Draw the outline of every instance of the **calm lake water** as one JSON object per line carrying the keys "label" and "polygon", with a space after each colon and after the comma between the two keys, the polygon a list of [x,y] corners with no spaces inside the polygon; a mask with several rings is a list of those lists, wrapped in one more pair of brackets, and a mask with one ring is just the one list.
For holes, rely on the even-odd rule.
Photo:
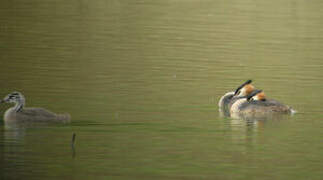
{"label": "calm lake water", "polygon": [[[56,0],[0,1],[0,97],[16,90],[21,91],[26,97],[26,104],[30,107],[43,107],[56,112],[69,112],[73,122],[69,125],[42,126],[14,129],[0,125],[0,165],[1,179],[147,179],[269,179],[323,179],[323,96],[322,92],[323,84],[323,2],[297,0],[245,1],[207,0],[203,1],[181,0],[166,1],[162,0],[148,1],[116,0],[98,1],[78,0],[70,1]],[[256,87],[264,90],[269,98],[273,98],[293,107],[298,113],[291,117],[250,122],[220,117],[217,101],[225,93],[234,89],[247,79],[253,79]],[[75,153],[71,147],[71,137],[76,132]],[[1,116],[10,105],[1,104],[0,109]]]}

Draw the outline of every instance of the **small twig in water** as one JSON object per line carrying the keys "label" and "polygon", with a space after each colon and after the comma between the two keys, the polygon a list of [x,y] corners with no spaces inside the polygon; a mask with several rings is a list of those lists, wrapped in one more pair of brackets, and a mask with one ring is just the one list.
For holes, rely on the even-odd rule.
{"label": "small twig in water", "polygon": [[74,133],[73,132],[71,144],[72,148],[74,148],[76,138],[76,134]]}
{"label": "small twig in water", "polygon": [[73,159],[75,156],[75,145],[76,135],[77,134],[73,133],[72,138],[71,145],[73,153]]}

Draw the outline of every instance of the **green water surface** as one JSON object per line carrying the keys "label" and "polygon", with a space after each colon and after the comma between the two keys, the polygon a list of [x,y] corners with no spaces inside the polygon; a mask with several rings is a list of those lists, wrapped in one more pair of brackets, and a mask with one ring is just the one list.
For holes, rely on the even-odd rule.
{"label": "green water surface", "polygon": [[[0,124],[0,179],[98,179],[138,179],[142,180],[163,179],[222,179],[251,179],[286,180],[305,179],[318,180],[323,178],[323,96],[322,92],[323,84],[323,1],[284,0],[260,1],[248,0],[153,0],[104,0],[100,1],[78,0],[69,1],[57,0],[5,0],[0,2],[0,97],[16,90],[25,94],[27,107],[43,107],[55,112],[69,112],[72,117],[71,125],[61,125],[21,128],[8,128]],[[220,117],[217,102],[223,94],[234,89],[247,79],[253,79],[256,87],[265,91],[266,95],[293,107],[297,112],[294,116],[263,121],[248,121]],[[76,133],[75,153],[71,147],[72,132]],[[9,106],[1,104],[0,109],[1,116]]]}

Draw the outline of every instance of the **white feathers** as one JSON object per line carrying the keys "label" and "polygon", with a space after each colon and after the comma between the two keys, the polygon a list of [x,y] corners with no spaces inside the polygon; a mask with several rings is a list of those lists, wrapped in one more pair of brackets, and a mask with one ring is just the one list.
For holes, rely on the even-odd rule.
{"label": "white feathers", "polygon": [[223,101],[225,97],[229,96],[234,95],[234,92],[227,92],[226,94],[221,97],[219,101],[218,105],[221,109],[223,107],[224,103]]}
{"label": "white feathers", "polygon": [[248,100],[245,98],[243,98],[238,100],[231,106],[230,113],[236,113],[240,111],[240,107],[242,103],[244,103]]}

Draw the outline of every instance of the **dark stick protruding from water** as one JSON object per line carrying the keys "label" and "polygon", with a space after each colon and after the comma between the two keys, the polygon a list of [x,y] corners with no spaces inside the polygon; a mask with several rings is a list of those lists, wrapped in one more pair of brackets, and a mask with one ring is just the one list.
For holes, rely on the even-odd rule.
{"label": "dark stick protruding from water", "polygon": [[75,143],[76,137],[76,133],[73,133],[72,138],[71,145],[73,154],[72,157],[74,158],[76,153],[75,152]]}
{"label": "dark stick protruding from water", "polygon": [[71,145],[74,150],[74,148],[76,138],[76,134],[74,133],[73,132],[72,138]]}

